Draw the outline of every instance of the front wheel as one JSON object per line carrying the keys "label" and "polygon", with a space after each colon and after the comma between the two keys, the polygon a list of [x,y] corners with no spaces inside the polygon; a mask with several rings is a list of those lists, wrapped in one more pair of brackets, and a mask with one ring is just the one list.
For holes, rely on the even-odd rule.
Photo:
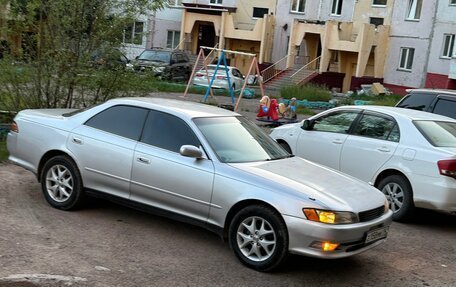
{"label": "front wheel", "polygon": [[58,209],[69,210],[77,208],[82,201],[83,193],[82,179],[76,164],[71,159],[66,156],[56,156],[47,161],[44,166],[41,175],[41,180],[42,190],[47,201],[50,205]]}
{"label": "front wheel", "polygon": [[280,146],[284,148],[289,154],[293,154],[292,153],[290,146],[286,143],[287,142],[282,141],[278,142]]}
{"label": "front wheel", "polygon": [[253,269],[260,271],[269,271],[279,266],[285,258],[288,252],[288,234],[285,224],[280,216],[275,211],[268,207],[257,205],[243,208],[233,219],[230,225],[229,232],[229,239],[230,245],[238,259],[245,265]]}
{"label": "front wheel", "polygon": [[384,193],[389,203],[390,208],[393,212],[393,220],[398,221],[407,221],[411,219],[413,215],[414,211],[413,194],[410,184],[407,179],[400,175],[390,175],[380,181],[378,188],[380,190]]}

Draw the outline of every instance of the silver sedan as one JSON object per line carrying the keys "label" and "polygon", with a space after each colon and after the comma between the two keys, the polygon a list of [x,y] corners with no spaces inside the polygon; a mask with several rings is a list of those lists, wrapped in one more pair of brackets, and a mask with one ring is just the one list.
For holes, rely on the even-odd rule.
{"label": "silver sedan", "polygon": [[25,110],[16,115],[7,143],[11,161],[35,173],[48,203],[57,209],[68,210],[80,207],[86,194],[102,196],[131,206],[199,225],[216,232],[229,242],[235,254],[243,264],[260,271],[270,270],[278,266],[289,252],[304,255],[323,258],[340,258],[360,253],[380,244],[386,238],[392,215],[385,197],[381,192],[365,183],[322,166],[290,155],[256,126],[238,114],[211,106],[172,100],[144,98],[127,98],[112,100],[86,110]]}

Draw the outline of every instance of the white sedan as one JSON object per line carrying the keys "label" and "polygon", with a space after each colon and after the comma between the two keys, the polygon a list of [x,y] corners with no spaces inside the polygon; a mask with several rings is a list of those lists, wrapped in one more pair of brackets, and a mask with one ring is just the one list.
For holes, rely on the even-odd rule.
{"label": "white sedan", "polygon": [[456,121],[450,118],[420,111],[387,107],[366,106],[358,107],[340,107],[326,111],[300,123],[282,126],[273,130],[271,136],[291,153],[351,175],[371,184],[381,190],[389,200],[394,220],[402,221],[410,219],[413,215],[414,207],[418,207],[456,213]]}
{"label": "white sedan", "polygon": [[[224,66],[220,66],[217,71],[216,76],[212,85],[212,88],[222,89],[226,89],[228,90],[230,86],[235,90],[241,89],[244,84],[244,77],[240,71],[235,67],[227,66],[229,78],[230,83],[228,83],[228,79],[226,71]],[[193,84],[199,86],[208,86],[213,76],[216,69],[216,65],[207,65],[207,71],[203,68],[196,73],[193,79]]]}

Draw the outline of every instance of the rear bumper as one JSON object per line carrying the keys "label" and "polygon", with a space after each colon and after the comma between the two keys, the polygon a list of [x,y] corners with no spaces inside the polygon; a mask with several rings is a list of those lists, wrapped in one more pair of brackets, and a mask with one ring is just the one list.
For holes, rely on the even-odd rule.
{"label": "rear bumper", "polygon": [[415,174],[408,176],[412,185],[414,196],[414,202],[416,207],[436,210],[453,213],[456,213],[456,179],[444,176],[436,177],[432,177]]}
{"label": "rear bumper", "polygon": [[[382,216],[374,220],[367,222],[342,225],[332,225],[314,222],[305,219],[288,216],[283,216],[289,232],[289,251],[293,253],[308,256],[328,259],[332,259],[348,257],[365,251],[374,247],[385,241],[385,238],[365,244],[367,232],[381,228],[388,228],[392,221],[392,211],[389,211]],[[318,243],[328,241],[334,243],[340,243],[340,246],[334,251],[323,251]]]}

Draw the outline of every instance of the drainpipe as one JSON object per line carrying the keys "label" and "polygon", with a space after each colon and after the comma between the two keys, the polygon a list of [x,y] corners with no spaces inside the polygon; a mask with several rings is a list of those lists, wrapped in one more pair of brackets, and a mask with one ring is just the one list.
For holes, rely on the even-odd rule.
{"label": "drainpipe", "polygon": [[152,48],[153,46],[155,34],[156,18],[156,12],[154,11],[153,13],[149,14],[148,21],[148,33],[146,43],[146,48]]}
{"label": "drainpipe", "polygon": [[323,2],[323,0],[320,0],[319,6],[318,9],[317,19],[315,19],[320,21],[321,19],[321,14]]}
{"label": "drainpipe", "polygon": [[427,58],[423,69],[423,73],[421,73],[425,76],[421,79],[421,83],[420,87],[424,87],[426,83],[428,66],[429,66],[430,55],[432,43],[434,37],[434,33],[437,20],[437,15],[440,1],[436,0],[433,1],[438,3],[435,4],[435,10],[432,21],[432,27],[431,32],[429,36],[428,49]]}

